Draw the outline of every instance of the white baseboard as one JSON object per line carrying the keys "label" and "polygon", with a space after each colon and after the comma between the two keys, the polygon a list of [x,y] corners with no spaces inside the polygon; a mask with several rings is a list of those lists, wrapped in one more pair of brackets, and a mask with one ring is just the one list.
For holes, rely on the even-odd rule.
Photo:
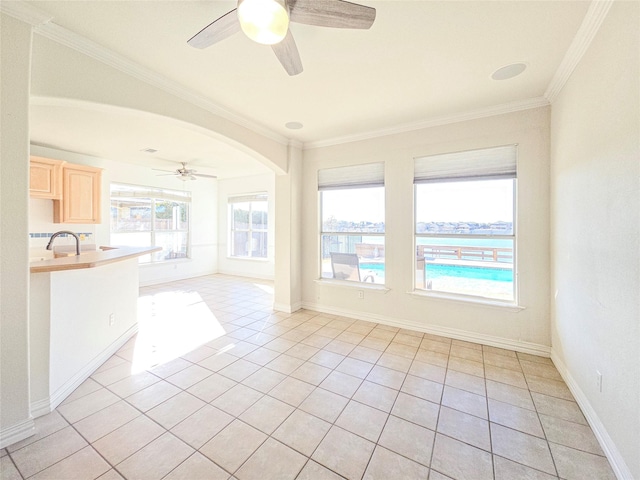
{"label": "white baseboard", "polygon": [[434,325],[427,325],[408,320],[344,309],[324,306],[307,302],[303,302],[302,307],[310,310],[362,320],[375,322],[391,326],[419,331],[454,339],[462,340],[494,347],[512,350],[539,356],[550,357],[551,348],[545,345],[515,340],[451,328]]}
{"label": "white baseboard", "polygon": [[35,418],[45,415],[51,412],[55,407],[52,408],[51,405],[50,397],[46,397],[46,398],[31,402],[30,407],[31,411],[31,415]]}
{"label": "white baseboard", "polygon": [[302,303],[300,302],[296,302],[298,303],[292,304],[274,303],[273,308],[277,311],[287,313],[293,313],[303,308]]}
{"label": "white baseboard", "polygon": [[90,363],[86,365],[76,374],[48,397],[31,403],[31,413],[34,418],[50,413],[83,383],[96,370],[125,344],[138,330],[138,324],[136,323],[93,359]]}
{"label": "white baseboard", "polygon": [[31,417],[28,419],[4,429],[0,430],[0,449],[1,449],[18,442],[35,434],[35,426],[33,418]]}
{"label": "white baseboard", "polygon": [[588,398],[574,379],[564,363],[552,348],[551,355],[551,359],[570,390],[592,429],[616,476],[620,480],[635,480],[630,470],[597,414],[591,405]]}

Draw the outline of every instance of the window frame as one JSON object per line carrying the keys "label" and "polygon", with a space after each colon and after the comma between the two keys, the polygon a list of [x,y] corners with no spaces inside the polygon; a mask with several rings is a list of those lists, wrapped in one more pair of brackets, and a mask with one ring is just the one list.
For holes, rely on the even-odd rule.
{"label": "window frame", "polygon": [[[324,236],[365,237],[381,237],[383,241],[382,246],[386,250],[386,187],[384,183],[384,162],[353,165],[318,170],[317,213],[318,211],[318,253],[317,258],[318,280],[362,287],[367,286],[371,288],[382,288],[386,283],[386,275],[383,283],[366,283],[367,275],[360,271],[361,276],[360,281],[352,280],[343,280],[323,276],[323,240]],[[362,190],[368,188],[382,188],[383,204],[383,215],[384,219],[382,223],[383,232],[371,232],[359,230],[338,231],[332,229],[324,230],[324,210],[323,196],[324,192],[339,190],[343,191],[354,190]],[[384,264],[386,270],[386,254]]]}
{"label": "window frame", "polygon": [[[228,258],[234,259],[253,260],[267,260],[269,256],[269,217],[268,213],[269,211],[268,192],[259,192],[251,194],[230,195],[227,199],[229,242],[227,252]],[[247,232],[247,239],[253,239],[253,233],[265,234],[266,242],[264,256],[254,256],[251,248],[247,249],[248,255],[240,255],[234,254],[234,236],[235,232]],[[235,228],[234,208],[233,205],[239,203],[249,203],[249,214],[248,229],[239,229]],[[253,228],[253,204],[259,202],[264,202],[266,206],[266,227],[262,229]]]}
{"label": "window frame", "polygon": [[[110,211],[110,237],[114,234],[131,234],[148,233],[152,247],[156,247],[157,235],[169,232],[186,234],[186,251],[184,256],[177,256],[173,258],[156,258],[155,253],[139,257],[140,265],[156,264],[192,258],[191,237],[191,210],[192,204],[191,192],[157,187],[110,182],[110,209],[113,208],[112,201],[120,199],[150,199],[150,208],[151,216],[149,221],[150,229],[113,229],[113,218]],[[186,215],[185,228],[175,228],[171,230],[162,230],[157,228],[156,208],[158,203],[172,201],[185,204]],[[113,186],[131,189],[131,195],[126,195],[126,190],[120,195],[114,196]]]}
{"label": "window frame", "polygon": [[[447,175],[440,179],[436,178],[421,181],[414,179],[413,248],[413,292],[421,295],[450,298],[482,303],[490,302],[508,305],[517,305],[519,301],[519,290],[517,269],[518,253],[518,244],[517,223],[518,215],[517,194],[518,190],[517,167],[517,146],[513,144],[514,149],[513,156],[513,172],[508,174],[502,173],[498,174],[474,175]],[[421,289],[417,284],[418,267],[417,263],[419,243],[420,238],[449,239],[500,240],[511,240],[513,246],[511,255],[512,285],[510,300],[486,295],[477,295],[440,290],[429,289],[426,284]],[[431,183],[444,184],[449,183],[494,180],[499,179],[512,180],[512,229],[511,234],[458,234],[436,233],[418,233],[417,229],[418,221],[418,189],[420,184]],[[491,149],[472,150],[471,154],[478,153],[482,154],[482,151]],[[467,152],[460,152],[455,154],[443,154],[446,155],[463,155]],[[497,150],[505,147],[493,147]]]}

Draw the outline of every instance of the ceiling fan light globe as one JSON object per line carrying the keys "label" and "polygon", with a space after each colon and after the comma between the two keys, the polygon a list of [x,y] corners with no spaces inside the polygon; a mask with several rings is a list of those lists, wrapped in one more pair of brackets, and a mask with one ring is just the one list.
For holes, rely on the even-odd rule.
{"label": "ceiling fan light globe", "polygon": [[266,45],[273,45],[282,41],[285,37],[287,33],[289,24],[289,15],[285,0],[239,0],[237,11],[239,22],[244,33],[252,40],[258,43]]}

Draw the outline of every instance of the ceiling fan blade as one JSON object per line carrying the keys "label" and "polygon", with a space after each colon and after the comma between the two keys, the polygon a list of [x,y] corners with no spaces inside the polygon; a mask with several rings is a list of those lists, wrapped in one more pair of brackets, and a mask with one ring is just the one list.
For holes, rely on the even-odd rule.
{"label": "ceiling fan blade", "polygon": [[205,174],[201,174],[193,173],[191,175],[196,177],[213,178],[217,178],[217,176]]}
{"label": "ceiling fan blade", "polygon": [[287,34],[282,41],[272,46],[273,51],[282,65],[290,76],[296,75],[302,72],[303,68],[299,53],[294,39],[289,29]]}
{"label": "ceiling fan blade", "polygon": [[166,170],[162,169],[157,169],[153,168],[152,170],[154,171],[158,171],[162,172],[171,173],[175,174],[175,171]]}
{"label": "ceiling fan blade", "polygon": [[174,173],[158,174],[155,175],[157,176],[176,176],[180,174],[178,174],[174,172]]}
{"label": "ceiling fan blade", "polygon": [[204,28],[190,39],[188,40],[188,44],[196,48],[202,49],[210,46],[218,42],[227,38],[240,30],[240,24],[237,17],[236,8],[226,14],[220,17]]}
{"label": "ceiling fan blade", "polygon": [[290,20],[293,22],[318,26],[340,28],[367,29],[371,27],[376,17],[376,12],[375,8],[365,6],[341,0],[289,0],[288,4],[290,8]]}

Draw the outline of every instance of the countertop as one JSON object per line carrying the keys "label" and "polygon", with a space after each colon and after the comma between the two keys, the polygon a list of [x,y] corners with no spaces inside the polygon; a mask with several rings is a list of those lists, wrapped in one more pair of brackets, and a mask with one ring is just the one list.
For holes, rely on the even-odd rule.
{"label": "countertop", "polygon": [[162,250],[162,247],[106,247],[106,246],[94,251],[87,251],[79,255],[32,262],[30,268],[30,273],[39,273],[99,267],[106,264],[117,262],[137,257]]}

